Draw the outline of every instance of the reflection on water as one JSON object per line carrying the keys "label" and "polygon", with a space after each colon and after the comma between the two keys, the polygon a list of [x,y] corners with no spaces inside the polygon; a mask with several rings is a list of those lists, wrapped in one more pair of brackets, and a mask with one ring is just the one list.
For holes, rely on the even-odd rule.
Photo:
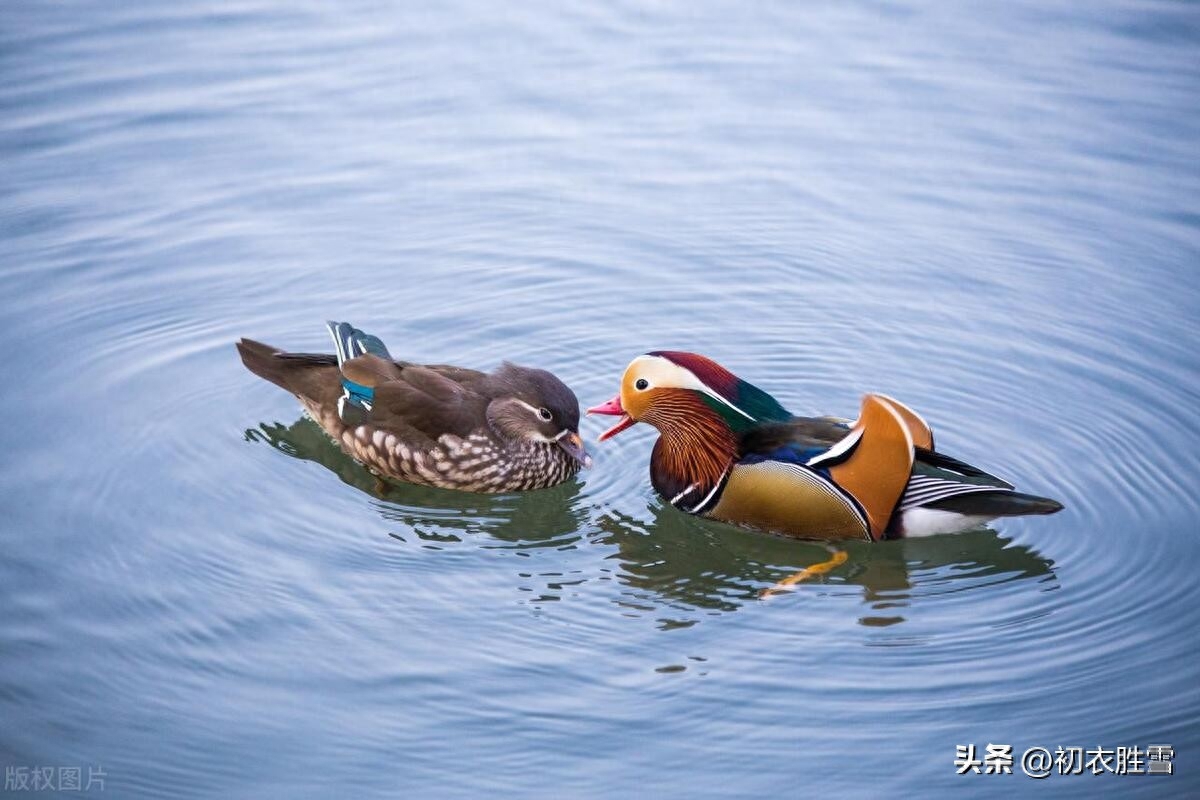
{"label": "reflection on water", "polygon": [[[600,517],[598,524],[604,534],[599,540],[616,546],[623,568],[622,579],[642,597],[656,597],[662,602],[706,609],[733,610],[747,603],[763,601],[762,594],[797,571],[829,559],[830,548],[819,543],[795,540],[749,531],[691,517],[659,503],[653,503],[649,525],[614,513]],[[864,616],[861,623],[880,625],[903,621],[899,611],[920,594],[915,585],[962,581],[967,586],[1052,576],[1051,563],[1027,546],[1015,546],[991,529],[983,529],[959,535],[872,543],[848,542],[837,546],[847,552],[848,559],[828,573],[800,584],[795,591],[803,592],[807,583],[860,587],[864,604],[876,610],[892,609],[890,614]]]}
{"label": "reflection on water", "polygon": [[[539,548],[577,548],[585,537],[590,544],[616,549],[600,558],[617,561],[616,577],[625,588],[619,604],[635,612],[661,613],[663,606],[680,611],[733,611],[749,603],[762,602],[762,593],[798,570],[829,558],[830,546],[747,531],[683,514],[654,499],[647,506],[644,520],[596,505],[588,508],[578,480],[536,492],[502,495],[481,495],[381,481],[347,455],[306,415],[290,425],[263,423],[245,432],[246,440],[263,442],[292,457],[318,463],[371,498],[382,519],[397,522],[423,547],[441,549],[480,535],[521,550]],[[990,528],[954,535],[873,543],[845,542],[848,559],[829,573],[806,582],[838,587],[857,587],[868,610],[858,621],[867,626],[888,626],[904,621],[903,610],[925,594],[940,594],[1028,579],[1055,587],[1052,563],[1028,546],[1016,545]],[[548,579],[530,602],[557,600],[564,586],[586,583],[590,575],[577,570],[572,574],[519,572],[515,584],[525,587],[532,577]],[[697,619],[686,614],[663,620],[664,627],[689,626]],[[404,533],[388,532],[393,539],[408,543]],[[495,546],[475,541],[477,547]]]}
{"label": "reflection on water", "polygon": [[[569,481],[551,488],[530,492],[503,494],[482,494],[456,491],[381,480],[343,452],[310,417],[303,416],[291,425],[262,423],[257,427],[245,431],[246,440],[264,442],[292,457],[318,463],[337,475],[340,480],[374,498],[376,508],[384,519],[400,522],[424,543],[461,541],[461,536],[482,533],[501,541],[529,547],[564,546],[577,540],[587,515],[578,506],[581,485],[576,481]],[[404,536],[392,533],[392,537],[404,541]]]}

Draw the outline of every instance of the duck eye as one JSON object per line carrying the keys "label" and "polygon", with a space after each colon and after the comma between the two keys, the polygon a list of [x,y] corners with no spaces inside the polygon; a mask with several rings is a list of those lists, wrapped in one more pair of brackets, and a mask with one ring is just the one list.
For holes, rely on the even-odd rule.
{"label": "duck eye", "polygon": [[643,378],[639,378],[635,383],[635,388],[640,391],[644,391],[648,388],[649,384],[647,380]]}
{"label": "duck eye", "polygon": [[543,407],[538,410],[538,413],[541,419],[548,422],[552,420],[553,416],[551,412],[547,409]]}

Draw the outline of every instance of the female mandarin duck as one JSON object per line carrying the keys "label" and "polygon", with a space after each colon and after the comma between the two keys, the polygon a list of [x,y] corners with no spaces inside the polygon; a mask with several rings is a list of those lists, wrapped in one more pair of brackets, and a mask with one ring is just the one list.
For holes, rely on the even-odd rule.
{"label": "female mandarin duck", "polygon": [[336,346],[336,355],[290,353],[244,338],[237,345],[244,364],[254,373],[296,395],[313,419],[350,455],[379,476],[427,486],[490,493],[545,488],[567,480],[592,462],[578,434],[579,408],[575,394],[550,372],[505,363],[491,374],[452,366],[422,366],[393,359],[381,341],[345,323],[327,324]]}
{"label": "female mandarin duck", "polygon": [[618,396],[587,413],[621,416],[619,422],[599,437],[602,442],[639,422],[649,423],[661,432],[651,455],[651,481],[656,491],[672,505],[688,513],[740,525],[806,538],[875,540],[955,531],[977,526],[996,517],[1053,513],[1063,508],[1057,501],[1017,492],[1008,482],[936,451],[929,425],[909,408],[885,395],[865,395],[858,421],[851,423],[831,417],[807,418],[793,416],[774,398],[702,355],[660,350],[636,358],[626,369]]}

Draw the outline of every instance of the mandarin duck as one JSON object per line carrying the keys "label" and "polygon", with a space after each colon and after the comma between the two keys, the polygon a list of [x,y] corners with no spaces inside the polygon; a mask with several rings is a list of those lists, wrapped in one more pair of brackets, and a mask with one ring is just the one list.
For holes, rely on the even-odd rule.
{"label": "mandarin duck", "polygon": [[1011,483],[935,450],[932,431],[924,420],[904,404],[880,394],[865,395],[857,422],[831,417],[810,418],[793,416],[775,398],[704,356],[686,352],[655,351],[634,359],[623,376],[619,395],[587,412],[621,418],[599,437],[601,442],[642,421],[660,431],[649,462],[652,486],[667,503],[687,513],[752,528],[803,538],[877,540],[957,531],[977,527],[997,517],[1054,513],[1063,507],[1054,500],[1015,491]]}
{"label": "mandarin duck", "polygon": [[575,394],[549,371],[504,363],[491,373],[444,365],[424,366],[394,359],[380,340],[346,323],[329,322],[337,354],[289,353],[247,338],[236,343],[243,362],[250,371],[296,395],[307,412],[344,451],[379,477],[434,487],[490,493],[546,488],[566,481],[592,462],[578,433],[579,407]]}

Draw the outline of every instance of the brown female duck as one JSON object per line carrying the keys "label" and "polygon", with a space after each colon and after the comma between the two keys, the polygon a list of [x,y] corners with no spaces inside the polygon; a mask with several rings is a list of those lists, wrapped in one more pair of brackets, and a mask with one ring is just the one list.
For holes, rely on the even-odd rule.
{"label": "brown female duck", "polygon": [[506,492],[549,487],[569,479],[591,462],[578,433],[579,409],[575,394],[550,372],[506,363],[491,373],[444,365],[423,366],[393,359],[381,341],[345,323],[327,324],[336,346],[336,354],[289,353],[246,338],[236,343],[243,362],[250,371],[296,395],[312,418],[349,454],[378,476],[410,483],[475,492]]}

